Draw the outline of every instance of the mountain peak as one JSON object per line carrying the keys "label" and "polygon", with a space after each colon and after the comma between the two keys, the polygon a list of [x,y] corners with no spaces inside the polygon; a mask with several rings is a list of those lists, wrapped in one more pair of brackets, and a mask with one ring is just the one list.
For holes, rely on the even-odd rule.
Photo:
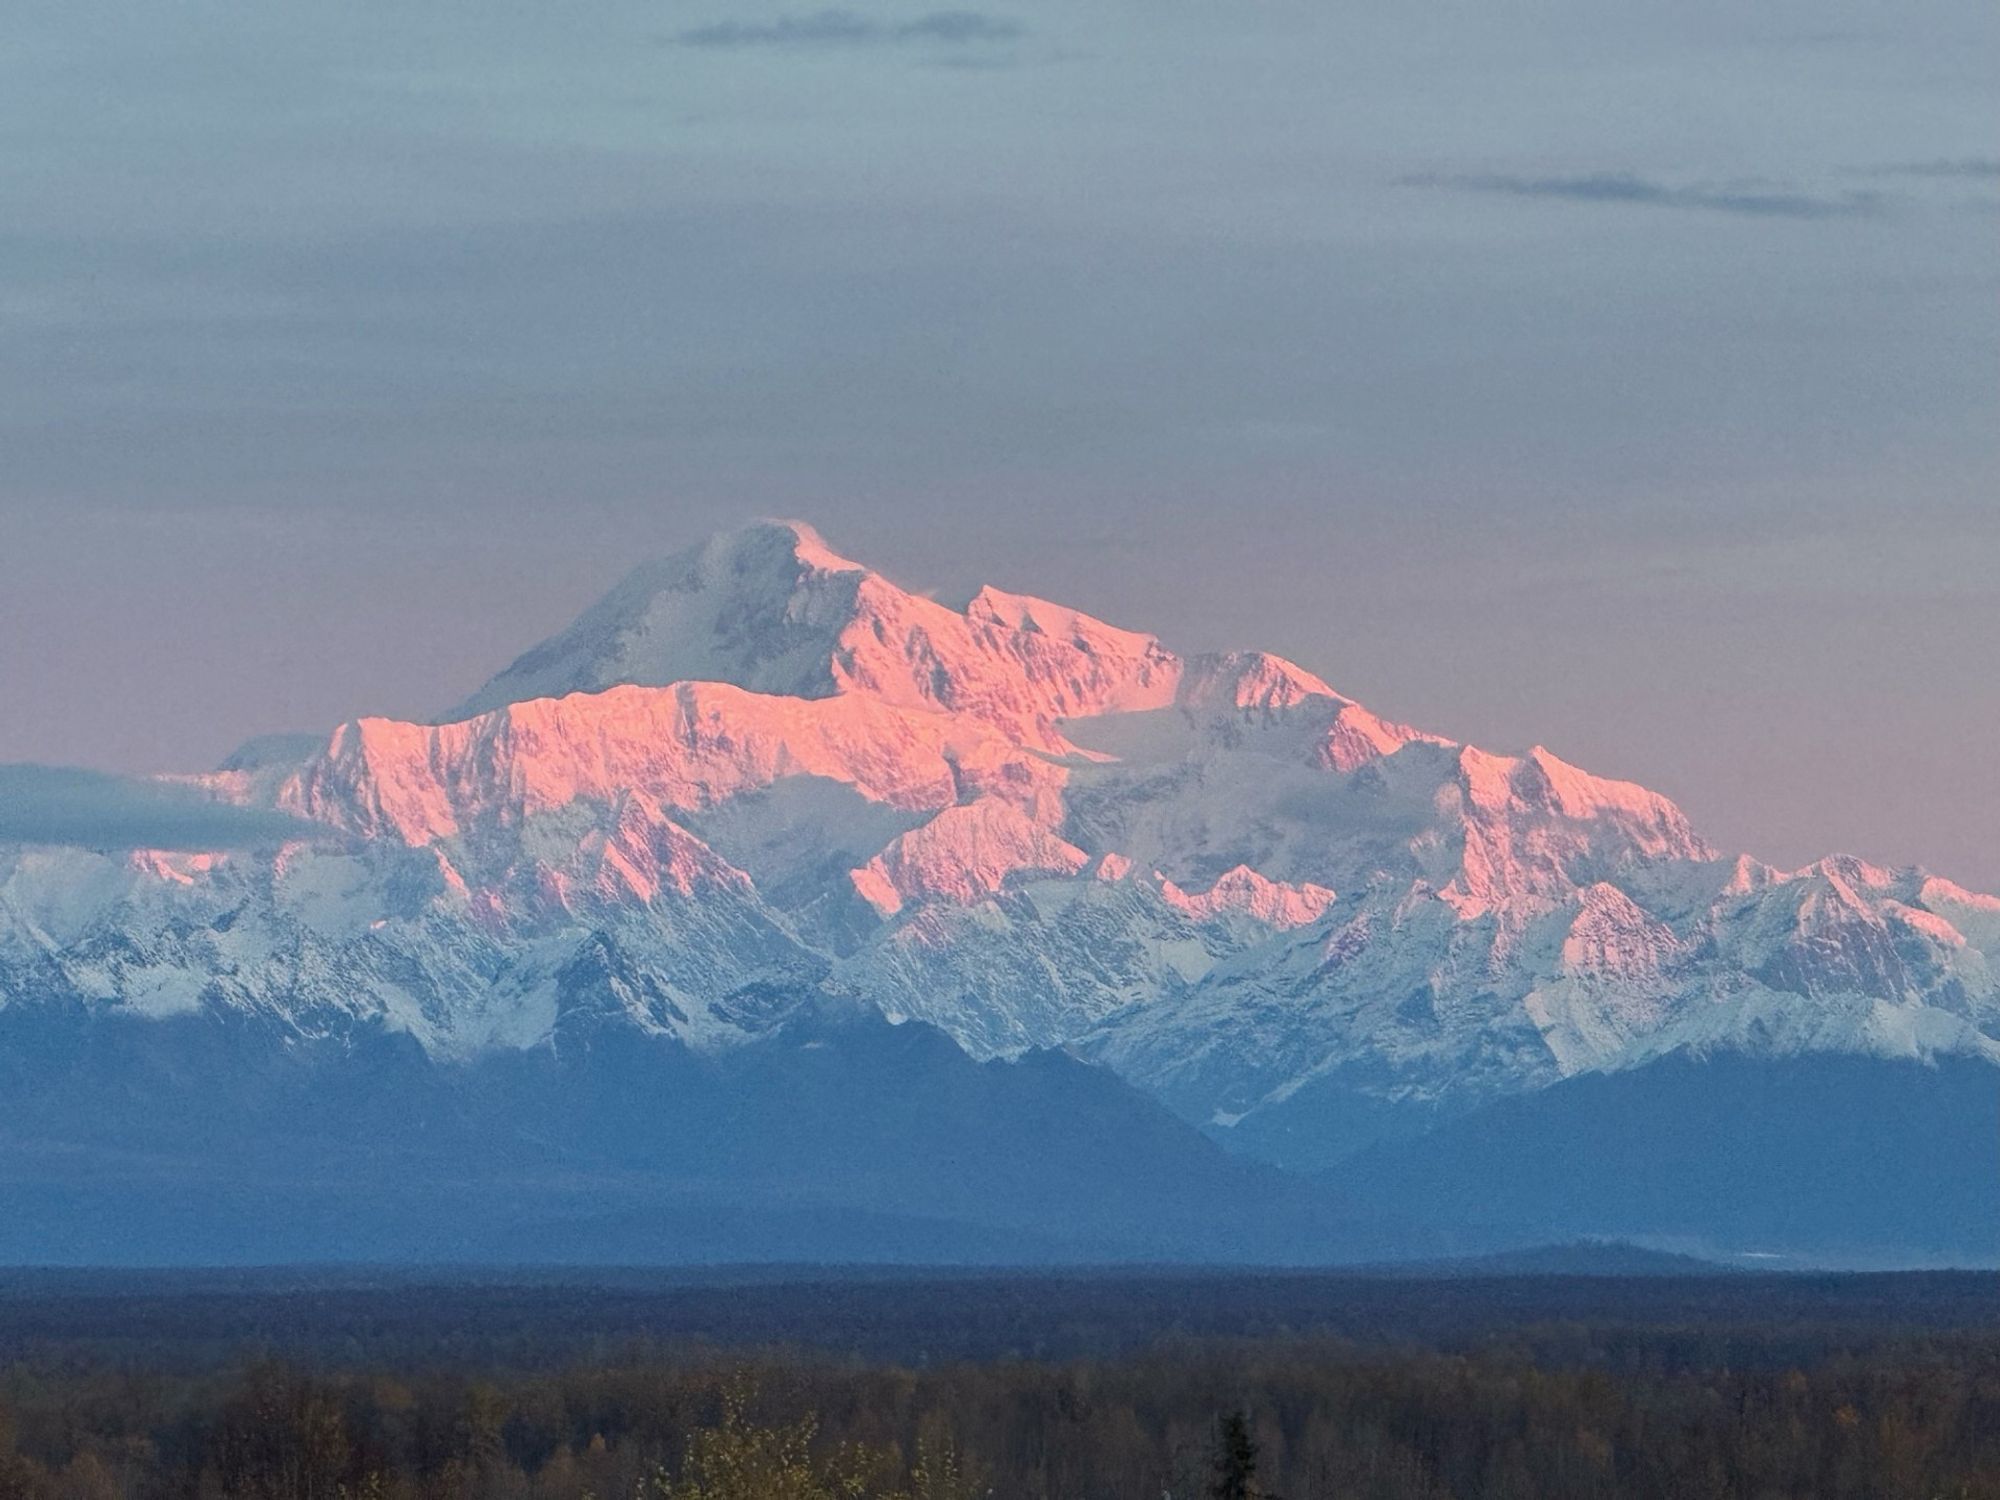
{"label": "mountain peak", "polygon": [[[766,521],[723,533],[678,554],[641,565],[565,630],[531,649],[445,717],[460,721],[515,703],[628,686],[659,687],[685,682],[723,682],[758,694],[809,699],[859,693],[898,708],[952,713],[992,725],[1017,742],[1055,753],[1070,750],[1057,726],[1068,717],[1171,706],[1186,666],[1151,635],[1119,628],[1052,602],[983,587],[961,611],[906,590],[832,550],[813,528],[799,521]],[[1318,681],[1288,667],[1302,684]],[[1232,670],[1248,677],[1247,657]]]}
{"label": "mountain peak", "polygon": [[102,855],[0,848],[0,1017],[229,1015],[309,1044],[396,1033],[453,1067],[505,1047],[576,1060],[639,1039],[656,1056],[750,1045],[814,997],[935,1025],[977,1056],[1070,1046],[1249,1149],[1324,1165],[1394,1133],[1593,1073],[1609,1079],[1673,1056],[2000,1058],[2000,903],[1914,871],[1835,858],[1793,873],[1718,857],[1665,796],[1575,767],[1541,746],[1501,756],[1383,719],[1292,662],[1254,650],[1190,656],[1066,606],[989,586],[947,605],[846,559],[800,522],[749,525],[638,568],[572,625],[506,668],[446,724],[355,719],[322,740],[254,742],[198,787],[220,801],[312,820],[341,834],[270,853]]}
{"label": "mountain peak", "polygon": [[825,697],[837,689],[829,667],[837,635],[852,619],[866,569],[836,554],[810,525],[795,521],[771,519],[721,533],[694,547],[642,564],[562,632],[530,649],[444,717],[462,720],[514,702],[628,685],[663,686],[682,681],[722,681],[758,691],[805,697]]}
{"label": "mountain peak", "polygon": [[817,569],[830,572],[856,572],[867,571],[863,566],[836,553],[812,525],[796,519],[768,518],[748,525],[735,531],[719,533],[709,544],[730,543],[740,546],[753,539],[769,538],[781,545],[788,545],[800,560]]}
{"label": "mountain peak", "polygon": [[694,560],[697,572],[710,587],[734,576],[781,582],[794,569],[813,574],[866,574],[873,570],[835,551],[816,528],[804,521],[786,518],[765,518],[713,533],[703,542],[664,561]]}

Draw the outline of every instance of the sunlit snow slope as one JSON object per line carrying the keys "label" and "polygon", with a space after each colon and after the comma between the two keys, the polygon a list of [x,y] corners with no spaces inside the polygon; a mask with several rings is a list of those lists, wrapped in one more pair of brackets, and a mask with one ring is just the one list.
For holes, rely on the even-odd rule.
{"label": "sunlit snow slope", "polygon": [[1223,1137],[1328,1162],[1364,1144],[1400,1114],[1429,1118],[1674,1056],[2000,1059],[2000,903],[1928,874],[1836,858],[1790,873],[1712,850],[1665,797],[1572,767],[1544,748],[1501,756],[1380,719],[1303,668],[1259,652],[1196,657],[1049,602],[987,588],[953,609],[838,556],[805,525],[767,522],[638,569],[569,629],[525,654],[436,724],[359,718],[310,743],[277,740],[198,781],[219,799],[284,810],[325,826],[325,837],[261,853],[167,854],[0,847],[0,1004],[149,1018],[211,1014],[257,1022],[300,1041],[399,1033],[446,1063],[562,1046],[606,1024],[712,1053],[766,1034],[806,1001],[934,1023],[976,1058],[1069,1044]]}

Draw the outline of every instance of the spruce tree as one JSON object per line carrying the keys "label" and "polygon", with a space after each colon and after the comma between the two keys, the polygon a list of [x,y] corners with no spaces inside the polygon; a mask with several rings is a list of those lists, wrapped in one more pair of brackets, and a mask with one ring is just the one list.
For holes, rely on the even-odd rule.
{"label": "spruce tree", "polygon": [[1212,1500],[1256,1500],[1262,1493],[1256,1484],[1257,1448],[1246,1415],[1239,1409],[1223,1416],[1218,1424],[1213,1479],[1209,1493]]}

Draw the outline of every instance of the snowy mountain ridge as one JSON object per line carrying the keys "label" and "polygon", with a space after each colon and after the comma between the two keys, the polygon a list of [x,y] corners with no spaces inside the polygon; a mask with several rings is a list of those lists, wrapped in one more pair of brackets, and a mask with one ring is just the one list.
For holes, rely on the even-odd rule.
{"label": "snowy mountain ridge", "polygon": [[758,524],[637,570],[569,628],[516,660],[437,724],[357,718],[317,741],[261,740],[197,783],[216,798],[311,819],[330,835],[255,854],[0,847],[0,1007],[53,1006],[128,1018],[229,1014],[310,1046],[371,1030],[407,1035],[440,1060],[561,1046],[605,1024],[711,1051],[765,1035],[807,1000],[935,1023],[976,1058],[1062,1045],[1106,1064],[1189,1119],[1245,1139],[1276,1121],[1330,1158],[1364,1142],[1384,1111],[1450,1111],[1680,1054],[2000,1058],[2000,903],[1929,875],[1836,858],[1790,873],[1714,851],[1667,798],[1572,767],[1545,749],[1500,756],[1379,718],[1303,668],[1259,652],[1193,656],[1046,601],[984,588],[961,611],[902,589],[789,522]]}

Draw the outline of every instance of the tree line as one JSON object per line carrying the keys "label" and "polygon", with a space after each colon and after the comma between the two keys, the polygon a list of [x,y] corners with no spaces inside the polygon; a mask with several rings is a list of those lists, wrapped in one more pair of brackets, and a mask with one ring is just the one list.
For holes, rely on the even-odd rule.
{"label": "tree line", "polygon": [[1539,1364],[1513,1347],[1447,1352],[1310,1338],[1160,1344],[1142,1352],[1068,1361],[1002,1360],[919,1367],[777,1352],[754,1357],[693,1349],[632,1362],[573,1362],[555,1368],[339,1367],[265,1359],[201,1372],[22,1360],[0,1375],[0,1500],[879,1500],[1572,1500],[2000,1496],[2000,1335],[1902,1340],[1787,1367],[1635,1359],[1631,1334],[1571,1329],[1561,1364]]}

